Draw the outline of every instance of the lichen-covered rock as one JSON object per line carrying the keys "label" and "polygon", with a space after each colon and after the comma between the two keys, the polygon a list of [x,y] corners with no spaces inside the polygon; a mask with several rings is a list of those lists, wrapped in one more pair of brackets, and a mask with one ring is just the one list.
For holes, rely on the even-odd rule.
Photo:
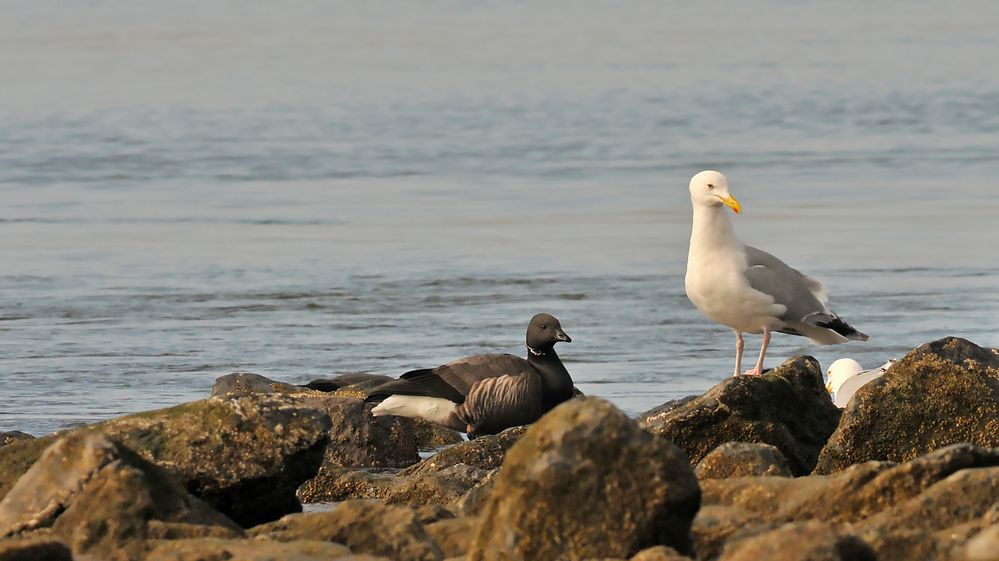
{"label": "lichen-covered rock", "polygon": [[41,455],[44,450],[56,440],[54,436],[32,439],[19,439],[11,442],[7,445],[0,447],[0,500],[4,497],[20,476],[24,474]]}
{"label": "lichen-covered rock", "polygon": [[0,503],[0,537],[24,535],[37,530],[46,529],[67,543],[75,553],[115,559],[134,559],[140,557],[143,541],[149,537],[149,522],[154,521],[216,527],[232,536],[242,535],[242,531],[235,523],[188,493],[170,474],[99,432],[77,432],[55,442],[21,478]]}
{"label": "lichen-covered rock", "polygon": [[856,537],[842,532],[830,525],[818,522],[804,522],[787,524],[775,530],[744,539],[731,541],[725,547],[718,561],[877,561],[875,555],[865,543]]}
{"label": "lichen-covered rock", "polygon": [[558,559],[576,560],[608,556],[626,557],[653,545],[668,545],[687,552],[690,548],[689,528],[700,501],[699,488],[686,456],[675,446],[640,429],[637,424],[606,401],[592,398],[567,401],[544,416],[508,451],[494,489],[485,506],[479,530],[468,557],[472,561],[527,559],[542,561]]}
{"label": "lichen-covered rock", "polygon": [[528,426],[521,426],[507,429],[496,435],[486,435],[445,449],[425,460],[406,469],[402,474],[409,475],[435,472],[455,465],[462,464],[486,470],[496,469],[501,466],[507,452],[523,435],[527,430]]}
{"label": "lichen-covered rock", "polygon": [[365,470],[329,470],[305,484],[298,492],[304,502],[332,502],[353,499],[381,499],[390,504],[401,503],[411,505],[446,504],[456,501],[488,475],[487,471],[461,464],[436,472],[420,473],[409,476],[389,471],[382,473]]}
{"label": "lichen-covered rock", "polygon": [[[329,415],[316,409],[306,408],[288,396],[253,393],[245,396],[220,396],[168,408],[121,417],[74,431],[97,431],[107,435],[179,477],[188,490],[241,524],[250,525],[302,510],[294,492],[301,483],[314,475],[323,459],[330,426]],[[2,467],[8,461],[27,470],[32,452],[39,454],[38,444],[52,444],[53,436],[14,444],[0,448],[0,473],[9,473]]]}
{"label": "lichen-covered rock", "polygon": [[274,522],[253,528],[250,532],[254,537],[283,541],[292,541],[305,539],[335,542],[345,544],[354,552],[385,556],[398,561],[439,561],[444,558],[441,550],[428,533],[413,509],[407,507],[386,505],[372,501],[348,501],[338,505],[333,511],[290,515]]}
{"label": "lichen-covered rock", "polygon": [[324,541],[304,540],[287,543],[264,540],[203,538],[156,542],[144,561],[325,561],[333,559],[347,561],[353,558],[349,549],[343,545]]}
{"label": "lichen-covered rock", "polygon": [[698,463],[695,469],[695,473],[699,479],[713,479],[733,477],[760,476],[775,476],[790,477],[791,473],[787,465],[787,461],[779,449],[769,444],[737,442],[730,442],[721,445],[710,452]]}
{"label": "lichen-covered rock", "polygon": [[0,539],[0,561],[74,561],[71,552],[67,546],[58,540],[47,537],[33,537],[31,538],[22,538]]}
{"label": "lichen-covered rock", "polygon": [[822,373],[816,360],[807,356],[797,356],[760,376],[744,376],[728,378],[701,396],[676,403],[656,413],[647,413],[639,418],[640,424],[654,434],[674,443],[685,451],[695,465],[714,449],[728,441],[771,444],[781,450],[793,475],[803,475],[812,471],[824,444],[837,425],[840,414],[825,389]]}
{"label": "lichen-covered rock", "polygon": [[468,516],[445,519],[427,525],[426,529],[428,533],[440,547],[446,559],[467,554],[479,523],[478,517]]}
{"label": "lichen-covered rock", "polygon": [[854,464],[870,460],[903,462],[949,444],[967,442],[989,447],[999,446],[999,351],[982,348],[964,339],[949,337],[922,345],[897,362],[881,377],[859,389],[845,410],[837,428],[822,451],[815,471],[819,474],[829,474]]}
{"label": "lichen-covered rock", "polygon": [[14,442],[25,440],[31,440],[35,438],[34,436],[20,431],[9,431],[5,432],[0,432],[0,448]]}

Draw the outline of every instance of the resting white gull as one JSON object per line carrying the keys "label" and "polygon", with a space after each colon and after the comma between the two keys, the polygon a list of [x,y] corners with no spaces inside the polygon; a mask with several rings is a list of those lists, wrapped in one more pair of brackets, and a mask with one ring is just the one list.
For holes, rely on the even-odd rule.
{"label": "resting white gull", "polygon": [[826,387],[835,405],[840,408],[846,407],[852,397],[861,387],[874,380],[881,377],[895,361],[893,358],[876,369],[864,370],[858,361],[850,358],[842,358],[833,362],[827,371],[828,381]]}
{"label": "resting white gull", "polygon": [[732,329],[736,335],[736,355],[734,375],[739,375],[744,346],[743,333],[764,334],[756,367],[743,374],[756,376],[762,373],[766,351],[773,331],[804,336],[821,345],[841,343],[851,340],[867,340],[868,336],[854,329],[828,308],[826,290],[820,282],[793,269],[771,254],[743,244],[736,238],[725,207],[729,207],[737,214],[741,214],[741,205],[730,193],[726,176],[711,170],[698,173],[690,181],[689,188],[693,210],[692,229],[685,280],[686,295],[696,307],[711,319]]}

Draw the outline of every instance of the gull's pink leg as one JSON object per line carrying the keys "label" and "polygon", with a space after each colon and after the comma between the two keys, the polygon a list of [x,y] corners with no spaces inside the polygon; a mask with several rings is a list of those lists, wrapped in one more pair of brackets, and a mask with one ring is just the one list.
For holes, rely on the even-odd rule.
{"label": "gull's pink leg", "polygon": [[749,370],[744,373],[746,375],[761,375],[763,371],[763,367],[766,351],[772,334],[768,328],[764,328],[761,348],[758,360],[753,370]]}
{"label": "gull's pink leg", "polygon": [[736,351],[735,368],[733,376],[739,376],[741,369],[741,363],[744,347],[744,342],[741,331],[736,331]]}

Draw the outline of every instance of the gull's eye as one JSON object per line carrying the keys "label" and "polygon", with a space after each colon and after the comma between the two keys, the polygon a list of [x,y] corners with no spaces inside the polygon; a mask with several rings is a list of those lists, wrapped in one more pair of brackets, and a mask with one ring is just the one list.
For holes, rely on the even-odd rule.
{"label": "gull's eye", "polygon": [[708,185],[707,183],[707,188],[710,189],[714,189],[715,186],[714,185],[709,183]]}

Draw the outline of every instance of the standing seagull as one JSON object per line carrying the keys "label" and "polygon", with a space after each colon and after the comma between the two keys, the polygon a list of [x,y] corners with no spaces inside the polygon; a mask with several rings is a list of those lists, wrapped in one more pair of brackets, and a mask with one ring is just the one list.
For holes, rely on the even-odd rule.
{"label": "standing seagull", "polygon": [[400,378],[376,387],[366,397],[365,402],[381,402],[371,410],[375,416],[394,415],[424,419],[467,434],[471,438],[486,434],[494,434],[510,427],[532,423],[553,407],[571,398],[574,392],[573,381],[553,348],[557,342],[571,342],[571,338],[563,331],[558,320],[549,314],[542,313],[534,316],[528,327],[526,337],[528,356],[527,360],[508,354],[490,354],[470,356],[430,369],[415,370],[403,374]]}
{"label": "standing seagull", "polygon": [[765,355],[772,331],[804,336],[821,345],[841,343],[851,340],[867,340],[868,336],[857,331],[828,309],[826,290],[820,282],[797,271],[770,254],[739,242],[733,231],[725,206],[740,214],[742,205],[730,194],[726,177],[717,171],[702,171],[691,178],[689,188],[693,210],[692,229],[685,282],[687,296],[696,307],[711,319],[732,329],[736,335],[736,357],[734,375],[739,376],[744,345],[742,333],[763,333],[759,357],[755,367],[743,374],[756,375],[762,374]]}

